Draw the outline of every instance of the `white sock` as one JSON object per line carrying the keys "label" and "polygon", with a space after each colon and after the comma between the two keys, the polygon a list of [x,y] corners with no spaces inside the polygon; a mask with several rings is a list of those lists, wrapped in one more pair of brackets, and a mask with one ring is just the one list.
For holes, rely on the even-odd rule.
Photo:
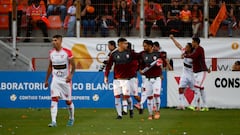
{"label": "white sock", "polygon": [[191,105],[195,107],[199,106],[198,99],[199,101],[200,95],[200,89],[195,89],[194,92],[194,97],[191,103]]}
{"label": "white sock", "polygon": [[154,97],[154,106],[156,107],[156,111],[159,111],[160,109],[161,99],[160,101],[160,96],[158,97]]}
{"label": "white sock", "polygon": [[153,115],[153,99],[147,99],[147,105],[149,113],[149,115]]}
{"label": "white sock", "polygon": [[129,110],[133,110],[133,101],[131,97],[129,97],[127,101],[128,101]]}
{"label": "white sock", "polygon": [[202,100],[203,106],[203,107],[207,107],[206,100],[206,94],[205,90],[200,90]]}
{"label": "white sock", "polygon": [[128,101],[127,100],[123,100],[122,103],[123,107],[123,111],[125,112],[129,112],[127,110],[128,105]]}
{"label": "white sock", "polygon": [[183,93],[179,94],[179,100],[180,106],[184,106],[185,102],[184,104],[185,98],[185,97]]}
{"label": "white sock", "polygon": [[51,110],[50,108],[52,122],[55,122],[56,124],[56,120],[58,109],[58,102],[54,101],[51,101]]}
{"label": "white sock", "polygon": [[69,105],[67,105],[69,113],[69,119],[74,120],[74,106],[73,102]]}
{"label": "white sock", "polygon": [[118,114],[118,116],[122,116],[122,108],[121,99],[120,98],[116,98],[115,96],[115,104],[116,110]]}

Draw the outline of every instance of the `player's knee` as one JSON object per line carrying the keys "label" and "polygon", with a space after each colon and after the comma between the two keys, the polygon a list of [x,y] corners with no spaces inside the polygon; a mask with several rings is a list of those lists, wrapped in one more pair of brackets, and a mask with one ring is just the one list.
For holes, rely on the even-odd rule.
{"label": "player's knee", "polygon": [[58,102],[58,97],[52,97],[52,101]]}
{"label": "player's knee", "polygon": [[126,99],[130,98],[130,96],[128,95],[124,95],[123,98]]}
{"label": "player's knee", "polygon": [[71,100],[67,100],[66,103],[67,105],[71,105],[72,101]]}
{"label": "player's knee", "polygon": [[115,98],[120,98],[121,96],[120,95],[116,95]]}
{"label": "player's knee", "polygon": [[153,96],[148,96],[148,99],[153,99]]}

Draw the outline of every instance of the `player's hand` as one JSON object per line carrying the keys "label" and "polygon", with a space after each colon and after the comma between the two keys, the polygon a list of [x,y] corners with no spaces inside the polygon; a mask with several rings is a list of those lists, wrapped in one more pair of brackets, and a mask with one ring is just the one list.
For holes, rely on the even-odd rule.
{"label": "player's hand", "polygon": [[45,81],[44,87],[47,88],[49,85],[48,81]]}
{"label": "player's hand", "polygon": [[71,82],[72,78],[72,75],[68,75],[66,79],[67,84],[68,83]]}
{"label": "player's hand", "polygon": [[106,83],[107,85],[108,81],[108,77],[104,76],[104,83]]}
{"label": "player's hand", "polygon": [[171,34],[169,35],[170,39],[173,39],[175,37],[173,36],[175,35]]}

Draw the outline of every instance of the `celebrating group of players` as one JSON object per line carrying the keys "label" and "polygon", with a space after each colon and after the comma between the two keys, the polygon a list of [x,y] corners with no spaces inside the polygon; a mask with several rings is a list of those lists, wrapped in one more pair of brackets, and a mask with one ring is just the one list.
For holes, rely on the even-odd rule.
{"label": "celebrating group of players", "polygon": [[[109,58],[107,62],[104,77],[104,82],[108,84],[108,76],[111,69],[114,64],[113,72],[114,72],[113,84],[113,88],[115,100],[115,105],[117,113],[117,119],[122,119],[122,115],[127,114],[127,107],[129,107],[130,118],[134,117],[133,116],[133,105],[138,109],[140,114],[144,113],[143,112],[143,104],[147,99],[147,107],[149,115],[148,118],[149,120],[156,119],[160,119],[160,110],[161,98],[160,100],[162,78],[162,68],[164,64],[171,70],[172,68],[166,58],[164,53],[157,51],[153,50],[154,43],[150,40],[143,40],[143,51],[137,53],[129,47],[130,43],[124,38],[119,38],[117,42],[118,46],[111,52],[109,54]],[[200,45],[200,39],[197,37],[192,38],[192,43],[187,43],[185,48],[180,45],[172,35],[170,35],[170,38],[178,48],[182,51],[183,63],[183,72],[180,80],[179,91],[179,106],[176,108],[179,109],[184,110],[186,106],[184,93],[186,88],[189,87],[194,91],[194,98],[191,104],[187,107],[192,110],[204,111],[208,111],[208,108],[206,104],[206,96],[203,85],[203,81],[205,80],[207,71],[208,71],[205,61],[205,54],[204,50]],[[141,97],[138,96],[138,85],[137,74],[138,70],[142,76],[142,86]],[[134,105],[131,96],[134,96],[138,103]],[[202,100],[202,107],[200,107],[200,96]]]}
{"label": "celebrating group of players", "polygon": [[[166,58],[166,52],[156,51],[154,45],[158,46],[157,42],[153,42],[150,40],[143,40],[143,51],[138,53],[131,49],[131,44],[124,38],[119,38],[117,42],[117,47],[115,41],[109,41],[109,49],[110,51],[108,60],[104,62],[106,64],[104,76],[104,82],[108,83],[108,77],[113,64],[114,66],[113,71],[114,75],[113,82],[113,89],[115,100],[115,105],[117,113],[117,119],[122,119],[122,115],[127,114],[129,109],[130,118],[133,118],[133,105],[138,109],[141,115],[143,112],[143,104],[147,99],[147,106],[149,115],[147,119],[151,120],[160,118],[160,107],[161,101],[160,97],[162,84],[162,67],[168,67],[169,70],[173,70]],[[52,73],[51,92],[51,123],[47,126],[52,127],[57,127],[57,121],[58,103],[59,99],[65,100],[69,111],[69,118],[67,126],[72,126],[74,123],[74,105],[71,98],[72,90],[71,91],[72,79],[75,69],[75,64],[73,60],[73,55],[70,49],[62,47],[62,35],[55,35],[52,40],[53,48],[49,53],[49,64],[45,81],[45,87],[49,86],[48,81]],[[203,85],[206,76],[206,72],[208,71],[205,61],[204,49],[200,45],[200,38],[192,38],[192,43],[188,43],[184,49],[171,34],[170,38],[179,49],[182,50],[183,62],[183,72],[180,80],[179,91],[179,105],[176,109],[185,109],[184,98],[184,91],[188,86],[195,92],[192,104],[188,108],[193,110],[208,111],[206,104],[206,96]],[[138,88],[137,71],[142,75],[142,85],[141,98],[138,94]],[[202,97],[203,106],[200,109],[199,98]],[[134,105],[131,96],[134,96],[138,103]]]}

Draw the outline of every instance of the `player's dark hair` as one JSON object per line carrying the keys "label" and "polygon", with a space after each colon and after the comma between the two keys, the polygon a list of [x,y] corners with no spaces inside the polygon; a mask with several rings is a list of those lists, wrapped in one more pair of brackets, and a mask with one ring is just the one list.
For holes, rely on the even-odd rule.
{"label": "player's dark hair", "polygon": [[191,52],[193,52],[194,48],[192,47],[192,43],[188,42],[187,45],[188,46],[191,48]]}
{"label": "player's dark hair", "polygon": [[127,48],[130,50],[132,50],[132,45],[129,41],[128,44]]}
{"label": "player's dark hair", "polygon": [[153,42],[150,40],[149,39],[146,43],[151,46],[153,46]]}
{"label": "player's dark hair", "polygon": [[193,37],[192,39],[193,41],[198,43],[199,45],[200,43],[200,38],[198,37]]}
{"label": "player's dark hair", "polygon": [[112,45],[112,47],[113,45],[115,49],[116,47],[116,42],[114,40],[110,40],[109,42],[108,40],[108,44]]}
{"label": "player's dark hair", "polygon": [[156,42],[153,42],[153,46],[160,47],[160,45],[158,41],[154,41]]}
{"label": "player's dark hair", "polygon": [[117,43],[128,41],[124,38],[119,38],[117,42],[119,42]]}
{"label": "player's dark hair", "polygon": [[54,35],[53,38],[62,38],[62,35]]}

